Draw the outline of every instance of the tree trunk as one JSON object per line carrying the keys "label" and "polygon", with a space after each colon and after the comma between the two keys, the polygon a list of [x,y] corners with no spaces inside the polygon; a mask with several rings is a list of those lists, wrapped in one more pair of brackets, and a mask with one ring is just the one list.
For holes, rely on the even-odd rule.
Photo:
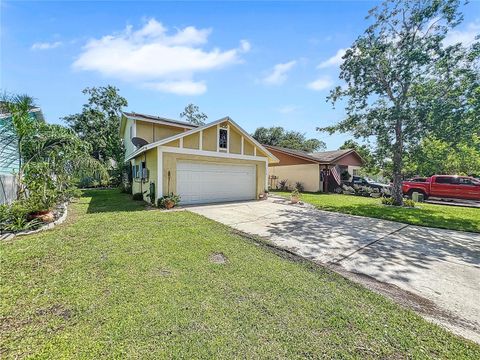
{"label": "tree trunk", "polygon": [[403,167],[402,156],[403,150],[402,127],[402,120],[398,119],[396,123],[395,130],[396,141],[394,146],[393,161],[393,187],[392,196],[394,200],[394,205],[401,206],[403,205],[402,179],[402,171]]}

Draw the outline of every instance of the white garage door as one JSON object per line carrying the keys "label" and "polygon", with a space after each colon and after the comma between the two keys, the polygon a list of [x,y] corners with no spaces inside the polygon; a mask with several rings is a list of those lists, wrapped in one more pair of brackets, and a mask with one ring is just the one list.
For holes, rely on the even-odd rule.
{"label": "white garage door", "polygon": [[214,164],[216,163],[179,161],[177,164],[177,193],[180,195],[182,204],[192,204],[231,201],[256,199],[256,169],[254,165]]}

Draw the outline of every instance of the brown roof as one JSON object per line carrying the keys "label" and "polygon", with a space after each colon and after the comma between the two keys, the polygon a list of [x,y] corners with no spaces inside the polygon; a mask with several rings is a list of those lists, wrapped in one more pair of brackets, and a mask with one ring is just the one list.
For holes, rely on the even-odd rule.
{"label": "brown roof", "polygon": [[343,149],[328,151],[309,153],[305,151],[299,150],[290,149],[281,147],[268,145],[263,145],[268,149],[276,150],[290,155],[302,158],[324,164],[330,164],[334,163],[339,160],[346,155],[351,153],[355,153],[361,159],[360,155],[353,149]]}
{"label": "brown roof", "polygon": [[188,122],[161,117],[152,115],[141,114],[133,112],[132,113],[124,112],[122,113],[127,117],[139,119],[141,120],[142,118],[146,120],[171,123],[174,125],[187,126],[185,127],[195,128],[199,126]]}

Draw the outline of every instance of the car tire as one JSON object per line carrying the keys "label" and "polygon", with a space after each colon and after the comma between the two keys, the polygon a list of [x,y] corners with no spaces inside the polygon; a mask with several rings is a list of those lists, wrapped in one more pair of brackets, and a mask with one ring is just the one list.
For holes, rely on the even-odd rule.
{"label": "car tire", "polygon": [[417,192],[423,194],[424,198],[424,200],[426,200],[428,199],[428,195],[422,190],[416,189],[411,189],[407,192],[406,196],[407,195],[409,199],[412,199],[412,196],[414,192]]}

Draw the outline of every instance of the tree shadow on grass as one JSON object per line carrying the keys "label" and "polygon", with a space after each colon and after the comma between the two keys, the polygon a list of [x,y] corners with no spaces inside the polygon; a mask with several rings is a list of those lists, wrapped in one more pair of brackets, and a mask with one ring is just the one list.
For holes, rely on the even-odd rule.
{"label": "tree shadow on grass", "polygon": [[88,203],[87,213],[123,212],[142,211],[148,210],[148,206],[145,202],[132,200],[132,196],[129,194],[122,193],[117,189],[110,189],[102,190],[91,189],[85,190],[80,201]]}

